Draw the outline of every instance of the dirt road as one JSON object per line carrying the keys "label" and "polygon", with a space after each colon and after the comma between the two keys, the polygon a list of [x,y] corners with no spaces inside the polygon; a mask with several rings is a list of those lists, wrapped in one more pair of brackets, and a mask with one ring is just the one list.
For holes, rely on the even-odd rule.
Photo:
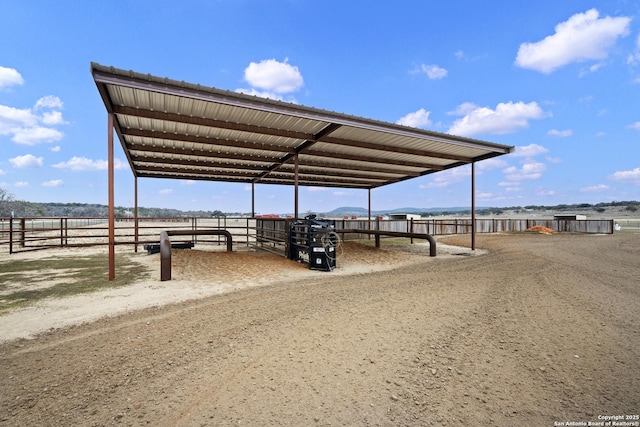
{"label": "dirt road", "polygon": [[36,339],[16,341],[0,345],[0,426],[108,426],[112,425],[209,426],[232,425],[267,426],[293,425],[548,426],[564,422],[602,422],[604,416],[639,414],[640,405],[640,235],[620,234],[605,236],[573,235],[481,235],[477,245],[490,251],[485,256],[439,259],[388,271],[341,276],[321,272],[310,279],[288,281],[164,307],[147,309],[41,335]]}

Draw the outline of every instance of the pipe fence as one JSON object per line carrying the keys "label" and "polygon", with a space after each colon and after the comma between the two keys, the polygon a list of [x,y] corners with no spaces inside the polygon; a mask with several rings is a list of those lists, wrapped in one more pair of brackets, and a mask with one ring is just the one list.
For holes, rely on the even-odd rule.
{"label": "pipe fence", "polygon": [[[137,251],[139,245],[159,243],[161,230],[192,231],[194,234],[184,233],[191,242],[200,245],[226,245],[226,239],[219,235],[203,235],[196,230],[227,230],[232,236],[234,245],[259,248],[281,254],[286,254],[289,219],[266,218],[228,217],[210,218],[181,217],[177,218],[138,218],[137,222],[132,218],[118,218],[115,225],[115,245],[133,245]],[[108,218],[84,218],[56,217],[13,218],[1,217],[0,222],[0,251],[6,250],[11,253],[59,247],[75,247],[108,245]],[[395,233],[416,233],[432,235],[470,234],[472,230],[471,219],[370,220],[364,219],[350,220],[336,220],[336,229],[347,230],[374,230]],[[558,232],[608,234],[614,233],[614,220],[555,220],[533,219],[475,219],[476,233],[522,232],[534,226],[543,226]],[[369,233],[341,233],[342,240],[358,240],[371,238]],[[631,222],[629,226],[633,227],[635,223]]]}

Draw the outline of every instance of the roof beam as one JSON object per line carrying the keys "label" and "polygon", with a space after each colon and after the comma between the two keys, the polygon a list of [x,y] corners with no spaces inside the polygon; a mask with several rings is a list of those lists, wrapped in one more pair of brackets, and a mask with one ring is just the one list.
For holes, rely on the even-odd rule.
{"label": "roof beam", "polygon": [[148,153],[168,154],[169,155],[195,157],[209,159],[225,159],[249,162],[271,163],[279,161],[279,157],[275,156],[274,157],[258,156],[240,153],[233,153],[213,152],[208,150],[190,149],[179,147],[160,147],[156,146],[152,147],[146,145],[126,143],[126,149],[130,152],[140,152],[144,156]]}
{"label": "roof beam", "polygon": [[247,124],[230,122],[203,117],[197,117],[180,114],[150,110],[132,107],[113,105],[114,113],[124,115],[181,123],[217,128],[282,137],[296,139],[307,139],[309,134],[301,132],[279,129]]}
{"label": "roof beam", "polygon": [[[380,167],[368,165],[358,165],[342,163],[331,163],[303,158],[299,158],[299,166],[319,167],[334,170],[345,170],[366,171],[374,173],[391,174],[398,174],[412,176],[416,177],[420,176],[420,172],[414,171],[408,171],[404,168],[401,172],[397,169],[393,169],[390,167]],[[288,164],[284,166],[290,165]]]}
{"label": "roof beam", "polygon": [[[460,161],[468,163],[474,160],[468,157],[451,155],[434,151],[408,148],[346,139],[328,136],[343,125],[331,123],[316,135],[301,132],[297,132],[224,121],[164,112],[153,111],[130,107],[113,106],[114,110],[117,114],[121,114],[138,117],[217,128],[289,138],[300,139],[314,143],[319,141],[326,143],[384,151],[394,151],[400,153],[428,157]],[[221,145],[231,145],[234,141],[219,140]],[[178,135],[189,141],[197,137]],[[135,130],[126,129],[126,134],[134,134]],[[297,151],[304,151],[304,146]],[[237,141],[239,143],[249,144],[250,143]],[[206,141],[197,141],[204,143],[211,143]],[[186,140],[176,138],[176,140]]]}
{"label": "roof beam", "polygon": [[383,145],[379,144],[332,137],[320,138],[320,142],[344,146],[363,148],[374,150],[379,150],[387,152],[391,151],[404,154],[409,154],[423,157],[427,157],[461,161],[466,162],[470,162],[473,160],[468,157],[453,155],[426,150],[415,149],[390,145]]}
{"label": "roof beam", "polygon": [[233,172],[235,173],[226,172],[220,173],[214,170],[198,169],[188,169],[171,166],[138,165],[138,169],[142,172],[157,172],[166,173],[185,174],[183,173],[205,176],[215,176],[237,178],[244,179],[244,182],[247,182],[254,178],[256,174],[248,172]]}
{"label": "roof beam", "polygon": [[[354,178],[371,179],[383,181],[389,179],[395,179],[403,176],[403,174],[399,173],[385,175],[385,176],[368,173],[362,171],[350,172],[339,169],[324,168],[322,169],[305,167],[299,165],[299,174],[310,174],[318,176],[334,176],[348,178],[352,177]],[[294,169],[287,164],[278,169],[278,173],[294,173]]]}
{"label": "roof beam", "polygon": [[269,171],[264,172],[257,178],[256,182],[265,177],[270,173],[277,170],[280,166],[295,158],[299,153],[303,152],[317,142],[318,138],[325,136],[338,129],[341,125],[330,123],[309,139],[305,141],[301,144],[295,149],[295,153],[290,153],[281,158],[279,163],[272,166]]}
{"label": "roof beam", "polygon": [[230,169],[237,169],[252,170],[259,172],[266,170],[271,164],[264,164],[262,165],[253,163],[251,164],[226,163],[216,162],[208,159],[204,161],[200,161],[192,159],[171,158],[161,157],[155,157],[136,155],[132,155],[132,159],[138,168],[141,163],[145,163],[175,165],[188,166],[192,167],[203,168]]}
{"label": "roof beam", "polygon": [[163,140],[198,143],[208,145],[249,149],[265,151],[271,151],[281,153],[294,153],[294,148],[280,147],[274,145],[254,142],[223,139],[173,133],[168,133],[150,130],[129,129],[122,129],[123,136],[130,136],[155,139],[161,141]]}
{"label": "roof beam", "polygon": [[420,168],[424,169],[425,168],[436,170],[444,170],[443,166],[428,163],[405,161],[393,161],[392,164],[388,158],[377,158],[368,156],[348,155],[341,153],[331,153],[317,150],[307,150],[302,154],[306,155],[347,160],[351,160],[389,165],[391,164],[410,167]]}

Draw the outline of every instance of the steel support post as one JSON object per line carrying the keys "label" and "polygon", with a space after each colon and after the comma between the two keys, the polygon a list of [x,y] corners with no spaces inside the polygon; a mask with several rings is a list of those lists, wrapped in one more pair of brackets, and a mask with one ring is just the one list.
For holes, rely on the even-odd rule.
{"label": "steel support post", "polygon": [[251,217],[254,218],[255,218],[255,182],[252,182],[251,185]]}
{"label": "steel support post", "polygon": [[134,240],[135,238],[134,252],[138,252],[139,231],[138,210],[138,177],[134,175],[134,232]]}
{"label": "steel support post", "polygon": [[294,194],[294,219],[297,219],[299,216],[299,210],[298,212],[299,206],[298,192],[299,180],[299,160],[298,153],[296,153],[294,158],[295,160],[295,171]]}
{"label": "steel support post", "polygon": [[475,235],[476,231],[475,222],[475,162],[472,162],[471,165],[471,249],[475,251]]}
{"label": "steel support post", "polygon": [[368,189],[368,227],[370,231],[371,229],[371,189]]}
{"label": "steel support post", "polygon": [[108,113],[108,225],[109,231],[108,235],[109,245],[109,280],[115,280],[115,217],[114,194],[114,140],[113,142],[114,117],[113,113]]}

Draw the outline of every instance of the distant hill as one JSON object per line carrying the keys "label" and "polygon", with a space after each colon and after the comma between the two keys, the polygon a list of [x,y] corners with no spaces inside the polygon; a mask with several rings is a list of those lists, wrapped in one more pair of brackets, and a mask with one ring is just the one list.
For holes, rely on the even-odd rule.
{"label": "distant hill", "polygon": [[[388,210],[377,210],[371,212],[372,216],[377,216],[397,213],[418,214],[442,214],[443,212],[450,213],[469,212],[469,207],[432,208],[404,207]],[[364,217],[368,215],[368,210],[360,207],[341,207],[328,212],[322,212],[322,215],[331,217],[352,216]]]}
{"label": "distant hill", "polygon": [[[577,213],[586,214],[591,217],[606,216],[640,216],[640,201],[621,201],[594,204],[583,203],[579,204],[564,204],[552,206],[540,206],[536,205],[504,207],[477,207],[475,212],[479,215],[492,216],[516,216],[520,215],[535,216],[551,216],[556,213]],[[78,203],[38,203],[14,200],[0,192],[0,217],[9,217],[13,211],[16,217],[100,217],[104,218],[109,214],[107,205]],[[223,212],[219,210],[209,211],[202,210],[194,211],[183,211],[176,209],[153,208],[139,207],[138,212],[139,217],[150,217],[154,218],[169,217],[211,217],[234,216],[250,216],[251,212]],[[393,209],[372,211],[372,217],[397,213],[418,214],[422,216],[459,215],[470,215],[470,207],[440,207],[426,208],[404,207]],[[313,213],[321,216],[339,218],[346,216],[366,217],[368,213],[367,208],[357,207],[342,207],[326,212],[300,212],[300,216],[305,216],[309,213]],[[115,209],[117,217],[133,217],[133,208],[117,206]]]}
{"label": "distant hill", "polygon": [[[476,207],[476,214],[483,216],[498,216],[502,215],[519,216],[551,216],[561,213],[576,213],[586,214],[591,217],[606,216],[634,216],[640,214],[640,201],[618,201],[593,204],[584,203],[576,204],[564,204],[549,206],[538,205],[503,207]],[[425,208],[405,207],[388,210],[379,210],[370,212],[372,216],[378,216],[396,213],[418,214],[422,216],[463,215],[470,215],[470,207],[447,207]],[[341,207],[327,212],[315,212],[319,215],[336,218],[347,216],[366,217],[368,213],[367,209],[359,207]]]}

